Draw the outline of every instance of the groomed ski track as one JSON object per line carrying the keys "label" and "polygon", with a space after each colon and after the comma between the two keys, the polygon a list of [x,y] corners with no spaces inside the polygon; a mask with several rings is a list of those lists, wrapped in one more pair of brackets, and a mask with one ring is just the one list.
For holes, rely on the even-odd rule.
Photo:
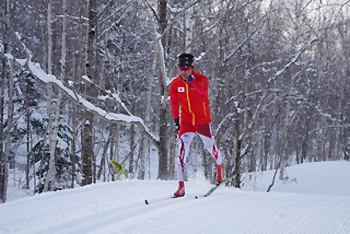
{"label": "groomed ski track", "polygon": [[[173,181],[125,181],[119,182],[93,185],[87,187],[44,194],[7,203],[0,206],[0,233],[108,233],[175,233],[188,234],[199,233],[285,233],[305,233],[310,234],[331,233],[350,234],[350,196],[338,196],[305,194],[279,193],[249,192],[222,186],[209,197],[203,199],[203,195],[211,186],[205,181],[193,181],[186,184],[186,194],[185,198],[171,199],[171,192],[176,189],[177,183]],[[149,200],[149,205],[145,205],[145,199]],[[200,199],[195,199],[196,195]]]}

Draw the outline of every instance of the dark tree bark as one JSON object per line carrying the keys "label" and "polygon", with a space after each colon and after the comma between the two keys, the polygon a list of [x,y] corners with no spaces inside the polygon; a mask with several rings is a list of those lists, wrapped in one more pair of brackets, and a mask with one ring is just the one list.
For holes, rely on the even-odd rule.
{"label": "dark tree bark", "polygon": [[[82,151],[83,171],[84,177],[83,181],[83,185],[87,185],[93,183],[94,159],[95,161],[94,149],[93,134],[94,116],[92,112],[86,110],[84,114],[84,121],[82,137]],[[89,0],[89,28],[88,32],[87,55],[86,74],[88,78],[98,84],[96,75],[94,47],[96,37],[97,17],[96,13],[97,5],[97,0]],[[89,83],[90,84],[86,84],[86,88],[85,92],[87,99],[93,103],[95,98],[97,94],[93,85]]]}

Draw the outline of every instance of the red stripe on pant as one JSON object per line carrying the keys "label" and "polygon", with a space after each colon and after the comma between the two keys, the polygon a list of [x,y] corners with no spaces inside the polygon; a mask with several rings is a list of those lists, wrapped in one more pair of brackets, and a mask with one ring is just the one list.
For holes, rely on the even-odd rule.
{"label": "red stripe on pant", "polygon": [[185,179],[185,165],[184,161],[185,155],[185,149],[184,142],[180,137],[181,143],[180,155],[178,156],[179,158],[180,164],[181,166],[184,179]]}
{"label": "red stripe on pant", "polygon": [[213,145],[212,152],[213,155],[216,161],[217,161],[218,157],[218,153],[215,147],[215,145]]}

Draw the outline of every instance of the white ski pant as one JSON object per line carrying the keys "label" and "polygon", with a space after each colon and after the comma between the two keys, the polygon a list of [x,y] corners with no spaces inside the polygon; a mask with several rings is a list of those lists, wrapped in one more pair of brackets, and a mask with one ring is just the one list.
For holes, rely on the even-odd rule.
{"label": "white ski pant", "polygon": [[[175,162],[177,173],[178,181],[184,181],[186,177],[186,172],[187,168],[189,151],[190,145],[192,141],[196,134],[196,133],[192,132],[188,132],[181,135],[178,141],[179,146],[179,150],[178,155],[176,158],[176,164]],[[222,157],[220,151],[216,145],[215,140],[213,137],[208,137],[201,134],[198,134],[200,137],[203,143],[205,148],[207,149],[214,159],[216,164],[219,165],[223,163]]]}

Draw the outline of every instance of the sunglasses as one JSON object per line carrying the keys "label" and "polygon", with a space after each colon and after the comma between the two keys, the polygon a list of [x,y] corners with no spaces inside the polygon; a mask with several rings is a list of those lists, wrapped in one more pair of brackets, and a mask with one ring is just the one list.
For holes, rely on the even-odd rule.
{"label": "sunglasses", "polygon": [[184,67],[178,66],[179,70],[183,71],[187,71],[191,69],[193,68],[190,66],[186,66]]}

